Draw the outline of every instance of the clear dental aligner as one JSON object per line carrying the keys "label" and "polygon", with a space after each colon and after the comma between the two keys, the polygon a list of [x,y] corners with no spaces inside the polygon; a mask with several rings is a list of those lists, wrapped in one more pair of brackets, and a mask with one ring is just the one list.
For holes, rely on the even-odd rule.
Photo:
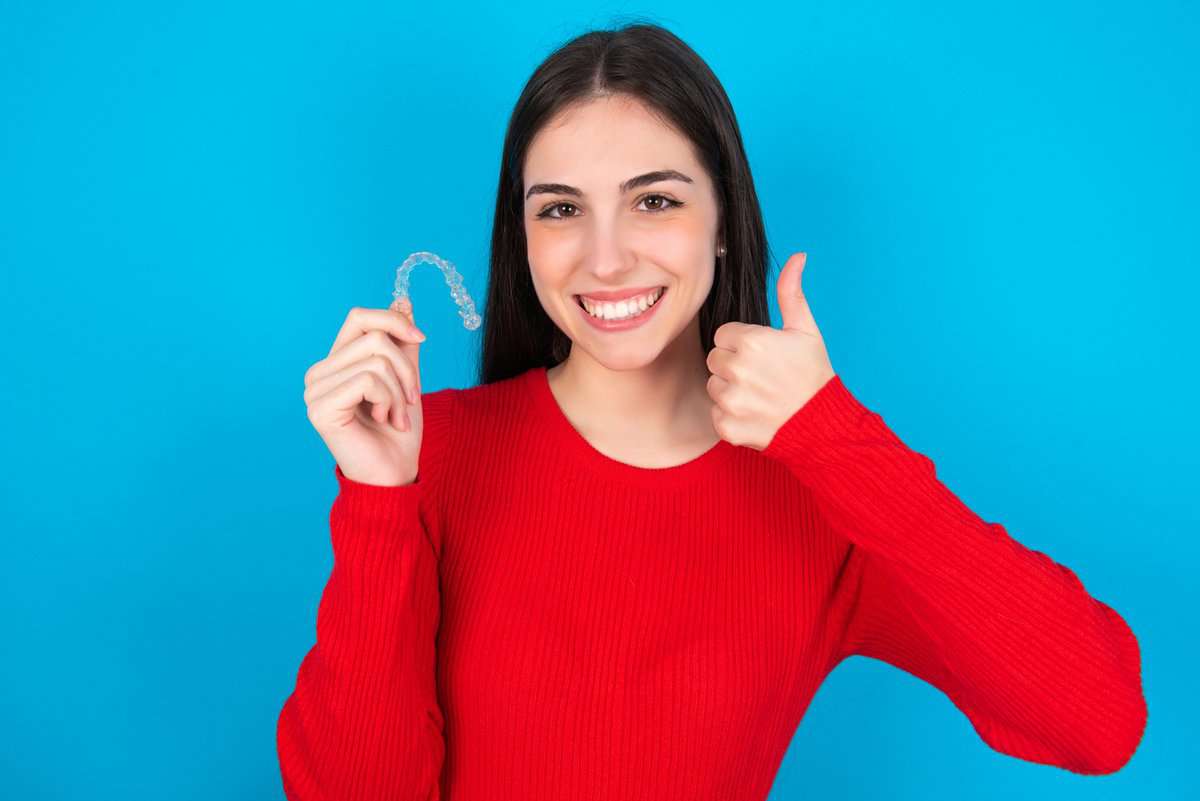
{"label": "clear dental aligner", "polygon": [[451,295],[459,309],[459,315],[462,319],[464,327],[470,330],[478,329],[481,323],[481,318],[476,312],[473,301],[463,285],[461,276],[456,270],[451,262],[442,259],[434,253],[426,251],[417,251],[408,256],[397,270],[393,297],[395,302],[408,297],[409,273],[417,264],[427,262],[436,265],[443,273],[447,284],[451,289]]}

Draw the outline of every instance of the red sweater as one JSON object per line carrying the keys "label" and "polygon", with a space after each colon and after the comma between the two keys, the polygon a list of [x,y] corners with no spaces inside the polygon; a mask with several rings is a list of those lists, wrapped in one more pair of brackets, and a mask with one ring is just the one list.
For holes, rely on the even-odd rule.
{"label": "red sweater", "polygon": [[352,482],[334,465],[339,490],[330,515],[334,565],[318,608],[315,639],[278,718],[277,745],[285,794],[292,801],[602,799],[765,799],[802,716],[822,681],[841,660],[856,654],[883,660],[936,686],[966,715],[983,741],[997,752],[1083,774],[1115,773],[1138,747],[1147,720],[1138,641],[1120,614],[1090,595],[1073,571],[1012,539],[1000,524],[983,521],[937,479],[933,461],[909,448],[835,376],[781,427],[763,452],[722,441],[690,463],[663,469],[635,467],[604,456],[574,429],[552,395],[544,367],[505,381],[423,394],[425,425],[418,479],[408,486],[384,487]]}

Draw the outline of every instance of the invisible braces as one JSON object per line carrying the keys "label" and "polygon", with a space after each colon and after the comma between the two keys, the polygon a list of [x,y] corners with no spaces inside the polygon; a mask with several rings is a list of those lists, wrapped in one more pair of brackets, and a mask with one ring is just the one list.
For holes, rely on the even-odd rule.
{"label": "invisible braces", "polygon": [[462,277],[455,269],[453,263],[442,259],[436,254],[426,251],[418,251],[409,255],[397,269],[393,304],[404,298],[408,298],[409,274],[417,264],[426,262],[434,264],[443,272],[446,283],[451,289],[451,295],[457,305],[464,327],[470,330],[477,330],[481,323],[481,318],[477,313],[473,302],[462,282]]}

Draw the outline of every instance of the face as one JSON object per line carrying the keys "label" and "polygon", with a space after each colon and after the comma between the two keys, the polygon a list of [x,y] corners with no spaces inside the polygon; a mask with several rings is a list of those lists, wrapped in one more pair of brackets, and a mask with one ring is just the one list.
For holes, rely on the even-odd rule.
{"label": "face", "polygon": [[[524,166],[524,223],[532,281],[545,312],[573,342],[572,359],[580,350],[611,369],[631,369],[652,363],[682,335],[696,339],[695,350],[699,351],[698,314],[712,286],[718,239],[719,211],[714,184],[695,157],[690,141],[652,115],[639,101],[617,95],[567,109],[538,132],[528,150]],[[579,296],[623,295],[635,289],[633,301],[606,311],[629,314],[643,308],[637,297],[661,292],[654,304],[627,320],[590,318]],[[663,174],[622,184],[650,173]],[[606,315],[603,304],[596,313]]]}

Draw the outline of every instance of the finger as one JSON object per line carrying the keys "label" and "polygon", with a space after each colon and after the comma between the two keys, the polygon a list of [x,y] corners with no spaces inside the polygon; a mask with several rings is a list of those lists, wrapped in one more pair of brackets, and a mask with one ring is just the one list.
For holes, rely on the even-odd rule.
{"label": "finger", "polygon": [[735,356],[735,352],[722,348],[714,347],[709,353],[706,359],[706,365],[709,371],[712,375],[719,376],[724,380],[731,381],[735,378],[732,373],[729,366],[731,361]]}
{"label": "finger", "polygon": [[[401,343],[401,350],[412,364],[416,375],[415,388],[416,393],[419,397],[421,391],[420,386],[419,354],[420,342],[415,344]],[[412,325],[415,330],[419,330],[416,326],[412,302],[409,297],[402,297],[394,300],[390,307],[390,309],[403,317]]]}
{"label": "finger", "polygon": [[736,321],[729,321],[718,327],[714,333],[713,340],[714,346],[735,353],[743,336],[762,326]]}
{"label": "finger", "polygon": [[715,373],[711,375],[706,383],[706,390],[709,396],[714,402],[719,403],[723,392],[731,385],[728,381],[719,375]]}
{"label": "finger", "polygon": [[309,419],[315,421],[341,416],[348,410],[352,412],[364,402],[373,406],[370,415],[376,422],[381,423],[388,418],[389,409],[394,403],[392,391],[379,375],[369,370],[360,370],[331,376],[326,379],[323,392],[315,397],[309,406]]}
{"label": "finger", "polygon": [[406,409],[405,390],[399,378],[394,371],[390,360],[381,354],[375,353],[360,361],[361,369],[368,370],[377,375],[388,388],[389,396],[388,407],[384,410],[382,420],[389,420],[393,426],[402,431],[408,430]]}
{"label": "finger", "polygon": [[350,310],[330,349],[330,356],[355,339],[374,329],[384,330],[403,342],[419,342],[424,340],[425,336],[410,319],[390,309],[378,309],[355,307]]}
{"label": "finger", "polygon": [[777,297],[782,319],[782,330],[799,330],[809,333],[818,333],[816,324],[802,287],[802,275],[806,265],[806,253],[793,254],[786,263],[777,281]]}
{"label": "finger", "polygon": [[387,388],[387,401],[382,406],[377,422],[383,423],[388,421],[394,427],[402,431],[407,430],[405,424],[405,402],[403,398],[403,389],[397,377],[392,370],[390,361],[378,354],[373,354],[360,362],[358,369],[374,374]]}
{"label": "finger", "polygon": [[[399,345],[391,335],[380,329],[371,329],[330,356],[311,367],[306,378],[306,384],[310,384],[328,375],[336,372],[373,354],[381,355],[391,361],[393,371],[401,380],[404,390],[404,397],[411,403],[416,403],[418,396],[418,378],[417,371],[405,354],[403,345]],[[418,348],[418,344],[411,347]]]}
{"label": "finger", "polygon": [[393,300],[389,307],[389,309],[398,313],[405,317],[411,322],[415,323],[413,315],[413,305],[410,297],[404,296]]}
{"label": "finger", "polygon": [[390,419],[398,429],[407,430],[403,424],[407,414],[405,406],[404,392],[399,379],[393,371],[390,360],[380,354],[371,354],[348,365],[342,369],[329,373],[316,380],[306,392],[306,398],[312,398],[309,405],[316,405],[322,397],[329,394],[360,373],[369,373],[386,389],[386,396],[382,398],[377,397],[352,399],[341,396],[344,400],[353,404],[360,403],[364,400],[382,405],[379,422]]}

